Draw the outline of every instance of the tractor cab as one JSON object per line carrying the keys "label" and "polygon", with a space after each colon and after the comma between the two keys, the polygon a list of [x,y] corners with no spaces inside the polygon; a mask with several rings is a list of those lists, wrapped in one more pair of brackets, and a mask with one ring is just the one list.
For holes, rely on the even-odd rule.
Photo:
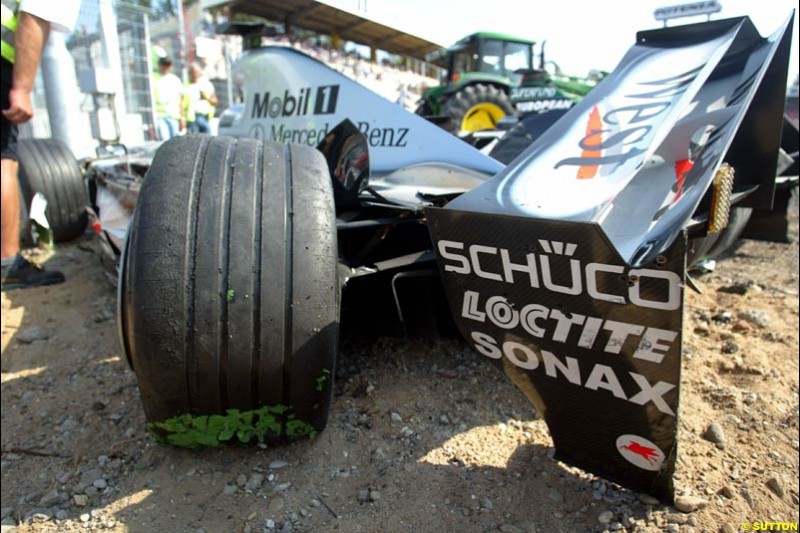
{"label": "tractor cab", "polygon": [[440,86],[426,90],[417,113],[427,116],[445,117],[446,128],[455,133],[469,132],[495,128],[502,118],[515,113],[509,97],[510,89],[518,84],[520,77],[516,72],[533,70],[535,41],[489,32],[480,32],[464,37],[451,47],[439,50],[427,56],[427,61],[444,69],[445,73]]}
{"label": "tractor cab", "polygon": [[452,47],[444,50],[444,57],[435,63],[445,69],[447,74],[446,82],[455,84],[463,77],[486,75],[503,77],[506,84],[511,84],[517,70],[528,70],[533,69],[533,47],[536,42],[496,33],[481,32],[473,34],[462,39]]}

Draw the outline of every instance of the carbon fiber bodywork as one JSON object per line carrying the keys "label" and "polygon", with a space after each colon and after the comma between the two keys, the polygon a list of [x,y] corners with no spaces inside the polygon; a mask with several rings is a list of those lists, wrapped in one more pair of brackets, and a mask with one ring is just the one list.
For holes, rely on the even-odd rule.
{"label": "carbon fiber bodywork", "polygon": [[725,234],[730,207],[771,207],[781,140],[783,100],[791,36],[791,19],[770,37],[761,38],[747,17],[641,33],[617,69],[498,175],[439,209],[426,209],[446,295],[461,332],[478,352],[494,361],[526,395],[548,423],[559,458],[635,489],[671,502],[675,467],[683,301],[686,264],[689,248],[712,249],[716,238],[731,243]]}

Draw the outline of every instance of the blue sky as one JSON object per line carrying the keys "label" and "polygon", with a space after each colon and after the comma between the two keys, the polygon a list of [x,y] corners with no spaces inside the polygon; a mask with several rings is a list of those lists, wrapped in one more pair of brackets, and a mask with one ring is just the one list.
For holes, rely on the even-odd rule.
{"label": "blue sky", "polygon": [[[662,23],[654,19],[655,8],[685,3],[679,0],[550,0],[546,1],[492,0],[321,0],[443,45],[449,45],[465,35],[477,31],[497,31],[537,40],[547,40],[547,57],[557,63],[566,74],[585,75],[592,68],[612,70],[634,41],[636,31],[661,27]],[[768,35],[777,29],[798,6],[797,0],[718,0],[722,7],[715,19],[746,15],[751,18],[762,35]],[[793,81],[798,74],[798,22],[795,16],[789,82]],[[703,21],[704,16],[672,20],[670,25]]]}

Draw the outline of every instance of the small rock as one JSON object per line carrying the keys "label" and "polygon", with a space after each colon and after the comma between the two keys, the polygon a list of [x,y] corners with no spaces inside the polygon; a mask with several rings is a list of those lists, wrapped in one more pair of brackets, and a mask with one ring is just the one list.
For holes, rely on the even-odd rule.
{"label": "small rock", "polygon": [[734,496],[734,492],[732,488],[728,485],[725,485],[727,486],[723,486],[719,491],[719,494],[725,497],[725,498],[732,499]]}
{"label": "small rock", "polygon": [[378,500],[381,498],[381,494],[379,491],[375,490],[371,490],[369,493],[369,500],[373,502]]}
{"label": "small rock", "polygon": [[282,484],[275,485],[274,490],[276,492],[283,492],[289,489],[291,485],[292,484],[290,482],[282,483]]}
{"label": "small rock", "polygon": [[751,330],[753,329],[749,322],[745,320],[741,319],[733,323],[732,330],[735,331],[742,332]]}
{"label": "small rock", "polygon": [[279,514],[285,507],[285,502],[284,498],[280,497],[274,497],[269,500],[267,508],[267,513],[272,516]]}
{"label": "small rock", "polygon": [[640,494],[639,496],[639,500],[642,504],[647,505],[654,506],[659,504],[660,503],[658,499],[648,494]]}
{"label": "small rock", "polygon": [[724,524],[720,529],[720,533],[737,533],[737,529],[729,524]]}
{"label": "small rock", "polygon": [[101,323],[106,322],[115,318],[115,312],[109,309],[103,309],[94,315],[93,319],[95,323]]}
{"label": "small rock", "polygon": [[310,506],[315,507],[319,507],[321,504],[322,503],[318,500],[316,499],[311,499],[309,503]]}
{"label": "small rock", "polygon": [[43,341],[50,338],[50,333],[42,328],[37,326],[34,326],[21,331],[17,334],[16,339],[19,342],[25,344],[30,344],[37,341]]}
{"label": "small rock", "polygon": [[756,505],[755,502],[752,497],[747,488],[742,488],[740,492],[740,493],[742,497],[748,504],[751,509],[754,510],[756,509]]}
{"label": "small rock", "polygon": [[228,495],[232,495],[236,493],[238,489],[236,485],[230,484],[226,484],[223,489],[223,494]]}
{"label": "small rock", "polygon": [[499,530],[503,533],[523,533],[525,532],[521,529],[513,525],[509,524],[502,524],[499,528]]}
{"label": "small rock", "polygon": [[755,325],[761,328],[768,326],[770,322],[770,316],[766,313],[761,311],[755,310],[750,310],[739,313],[739,318],[744,320],[751,324]]}
{"label": "small rock", "polygon": [[275,524],[274,520],[270,519],[266,519],[265,523],[265,527],[268,529],[273,529],[275,528]]}
{"label": "small rock", "polygon": [[259,488],[260,488],[264,480],[264,475],[259,473],[253,473],[248,480],[244,486],[244,490],[250,492],[255,492]]}
{"label": "small rock", "polygon": [[726,437],[723,430],[722,426],[716,422],[712,422],[706,429],[703,434],[703,438],[713,443],[718,444],[724,444],[726,441]]}
{"label": "small rock", "polygon": [[711,317],[713,321],[722,324],[730,324],[733,319],[733,314],[729,311],[725,311]]}
{"label": "small rock", "polygon": [[402,421],[402,417],[396,412],[391,412],[390,414],[390,418],[392,422],[397,423],[401,423]]}
{"label": "small rock", "polygon": [[78,483],[78,486],[84,488],[90,485],[96,480],[104,477],[104,473],[102,469],[98,468],[94,468],[83,472]]}
{"label": "small rock", "polygon": [[84,513],[80,515],[79,519],[83,522],[87,522],[89,521],[91,517],[89,513]]}
{"label": "small rock", "polygon": [[751,287],[756,284],[751,280],[747,280],[749,281],[735,283],[727,286],[719,288],[719,292],[723,292],[733,294],[741,295],[745,295]]}
{"label": "small rock", "polygon": [[271,469],[280,469],[285,467],[288,466],[288,462],[283,460],[273,460],[269,465],[270,470]]}
{"label": "small rock", "polygon": [[730,340],[726,340],[723,344],[721,348],[722,353],[727,354],[733,354],[739,351],[739,346],[734,342]]}
{"label": "small rock", "polygon": [[98,479],[93,482],[93,486],[100,490],[104,490],[107,486],[107,482],[105,479],[101,478],[99,479]]}
{"label": "small rock", "polygon": [[614,513],[608,510],[601,512],[597,519],[600,524],[604,525],[608,525],[612,521],[614,517]]}
{"label": "small rock", "polygon": [[563,502],[563,497],[559,491],[555,489],[551,489],[548,494],[548,498],[557,503],[559,503]]}
{"label": "small rock", "polygon": [[401,432],[400,432],[402,437],[407,438],[411,437],[414,433],[415,432],[408,427],[406,426],[402,428]]}
{"label": "small rock", "polygon": [[33,391],[28,390],[24,393],[20,400],[21,404],[28,404],[32,402],[37,396],[37,394]]}
{"label": "small rock", "polygon": [[64,496],[56,490],[53,490],[43,495],[39,502],[39,506],[46,508],[54,506],[64,501]]}
{"label": "small rock", "polygon": [[304,508],[301,508],[299,512],[301,516],[306,517],[310,516],[310,514],[308,510]]}
{"label": "small rock", "polygon": [[61,520],[65,520],[69,515],[68,511],[65,510],[65,509],[61,509],[56,512],[55,517],[56,519]]}
{"label": "small rock", "polygon": [[358,501],[363,502],[361,503],[366,503],[370,501],[369,496],[370,494],[368,489],[362,489],[358,491]]}
{"label": "small rock", "polygon": [[99,489],[94,486],[90,486],[85,489],[85,494],[91,498],[97,496],[99,493]]}
{"label": "small rock", "polygon": [[76,506],[83,507],[89,504],[89,498],[87,495],[83,494],[76,494],[73,496],[73,500]]}
{"label": "small rock", "polygon": [[690,496],[679,496],[675,498],[674,507],[678,510],[685,513],[690,513],[706,507],[708,503],[707,501],[698,497]]}
{"label": "small rock", "polygon": [[4,519],[12,516],[14,511],[15,510],[11,507],[3,507],[0,511],[0,516]]}
{"label": "small rock", "polygon": [[778,476],[773,476],[768,479],[766,483],[769,488],[780,498],[784,498],[785,494],[785,491],[782,480]]}
{"label": "small rock", "polygon": [[686,516],[678,514],[669,514],[666,519],[668,523],[678,524],[681,525],[686,524],[688,520],[687,520]]}
{"label": "small rock", "polygon": [[248,479],[246,475],[245,474],[241,474],[237,476],[236,481],[236,485],[243,488],[246,484]]}
{"label": "small rock", "polygon": [[667,533],[680,533],[680,527],[678,524],[670,523],[672,524],[667,524],[664,530]]}
{"label": "small rock", "polygon": [[493,510],[493,504],[491,500],[487,498],[481,502],[481,508],[485,510]]}

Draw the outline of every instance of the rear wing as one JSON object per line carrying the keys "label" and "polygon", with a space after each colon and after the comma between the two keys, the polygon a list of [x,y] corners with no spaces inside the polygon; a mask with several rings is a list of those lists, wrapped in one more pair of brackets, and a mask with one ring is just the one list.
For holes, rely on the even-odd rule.
{"label": "rear wing", "polygon": [[459,329],[476,351],[493,361],[526,395],[549,426],[556,448],[556,457],[638,491],[672,502],[677,445],[684,290],[687,252],[693,239],[724,228],[731,202],[754,207],[772,206],[791,38],[791,19],[770,37],[761,38],[747,17],[638,33],[637,41],[613,73],[498,175],[440,209],[426,210],[445,291]]}
{"label": "rear wing", "polygon": [[770,37],[761,38],[747,16],[701,24],[642,32],[616,69],[557,123],[493,179],[449,204],[451,209],[593,223],[598,224],[625,261],[634,264],[650,262],[675,240],[689,218],[707,205],[701,205],[721,164],[725,161],[736,170],[733,193],[742,197],[739,206],[771,208],[781,133],[791,35],[791,19]]}

